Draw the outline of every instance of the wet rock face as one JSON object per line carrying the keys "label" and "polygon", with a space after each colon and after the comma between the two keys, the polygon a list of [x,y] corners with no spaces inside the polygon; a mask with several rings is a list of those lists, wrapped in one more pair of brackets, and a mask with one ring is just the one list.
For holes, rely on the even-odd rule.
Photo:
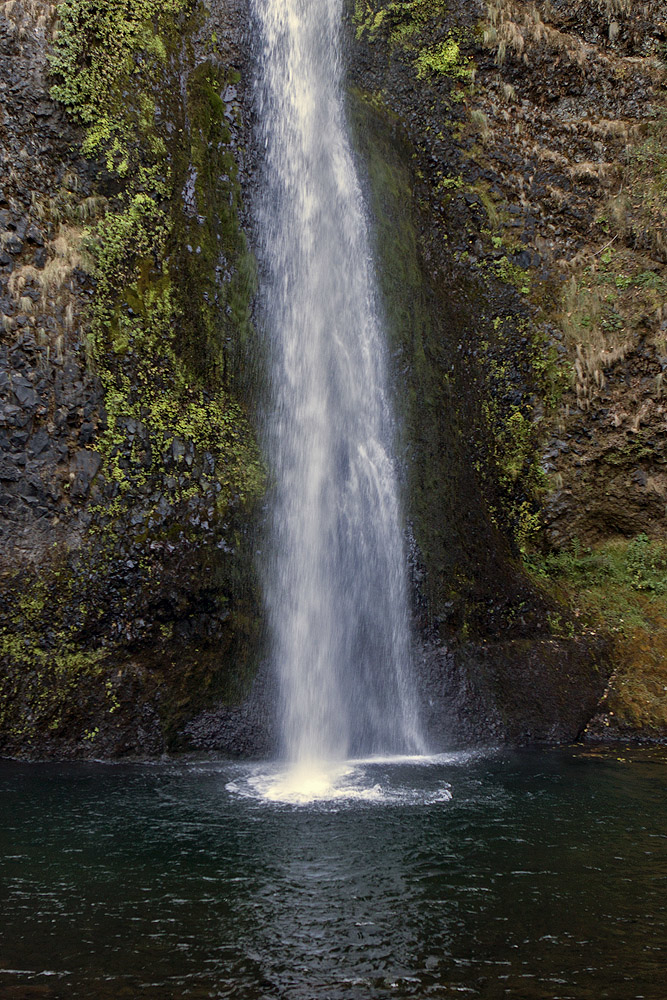
{"label": "wet rock face", "polygon": [[[51,4],[13,4],[0,20],[0,86],[5,115],[0,134],[0,740],[0,752],[24,756],[155,755],[188,740],[179,734],[187,720],[211,703],[240,698],[251,677],[258,638],[258,599],[254,577],[251,500],[239,497],[245,455],[254,456],[252,434],[242,403],[234,401],[233,375],[247,346],[235,345],[235,318],[228,329],[224,364],[200,377],[201,396],[193,397],[191,421],[198,433],[170,429],[168,409],[156,436],[155,407],[143,409],[126,390],[137,372],[137,389],[168,374],[171,357],[147,359],[144,344],[117,340],[103,359],[91,341],[91,308],[101,295],[85,231],[96,233],[106,213],[121,213],[124,182],[104,165],[79,155],[84,135],[50,94],[48,59],[57,26]],[[185,25],[179,54],[168,59],[163,90],[152,95],[174,169],[187,171],[187,158],[207,134],[222,149],[243,183],[249,112],[244,110],[249,16],[245,2],[211,3],[208,18],[197,12]],[[235,277],[244,211],[230,212],[238,191],[208,190],[200,179],[170,205],[172,229],[198,226],[202,209],[214,214],[221,198],[226,206],[227,229],[217,236],[224,251],[204,259],[195,239],[187,236],[197,268],[173,265],[176,280],[191,281],[183,293],[192,304],[225,294]],[[232,401],[240,457],[231,469],[212,423],[220,417],[224,392]],[[185,112],[177,95],[184,93],[199,115],[196,136],[176,127]],[[122,304],[130,322],[144,307],[133,290]],[[221,94],[208,93],[205,66],[224,83]],[[142,295],[152,279],[145,266],[140,275]],[[152,400],[171,389],[151,386]],[[118,388],[133,406],[118,403]],[[236,305],[246,293],[235,284]],[[183,329],[200,330],[185,317]]]}
{"label": "wet rock face", "polygon": [[92,167],[70,151],[78,145],[78,136],[63,111],[48,95],[46,53],[52,37],[53,21],[46,4],[36,5],[33,16],[18,4],[0,21],[0,71],[5,119],[0,135],[0,160],[3,180],[0,189],[0,309],[3,325],[0,334],[0,446],[3,470],[0,532],[3,548],[39,557],[41,547],[56,541],[58,520],[67,514],[70,459],[77,451],[82,423],[100,420],[101,391],[85,364],[81,330],[74,321],[92,286],[70,258],[66,246],[54,248],[59,226],[46,216],[47,210],[66,198],[71,184],[89,185]]}
{"label": "wet rock face", "polygon": [[595,637],[564,639],[534,637],[526,640],[481,644],[455,644],[449,649],[439,641],[422,643],[415,655],[422,694],[422,717],[429,745],[439,749],[476,743],[525,745],[569,742],[581,733],[586,722],[594,712],[600,696],[601,678],[605,669],[606,640]]}
{"label": "wet rock face", "polygon": [[0,532],[5,545],[35,553],[35,536],[56,541],[59,519],[68,516],[72,501],[85,501],[101,463],[100,456],[84,447],[93,440],[100,415],[102,396],[99,385],[75,360],[63,358],[58,365],[47,360],[47,347],[38,345],[28,329],[10,345],[0,347],[0,445],[2,449],[3,517]]}
{"label": "wet rock face", "polygon": [[[406,504],[414,530],[418,629],[429,637],[424,677],[444,729],[510,739],[569,739],[583,730],[622,647],[594,635],[605,628],[599,619],[585,634],[556,598],[553,603],[521,573],[516,548],[542,553],[601,544],[617,536],[665,538],[664,469],[665,411],[660,388],[664,363],[665,219],[651,171],[635,164],[664,155],[657,125],[664,113],[664,5],[547,4],[434,2],[404,5],[370,1],[347,6],[352,101],[364,105],[358,148],[370,169],[380,260],[392,277],[383,288],[397,339],[396,368],[406,419]],[[455,706],[447,722],[445,687],[445,676]],[[479,710],[470,712],[466,693],[474,689]]]}
{"label": "wet rock face", "polygon": [[[366,0],[346,7],[351,103],[367,170],[404,432],[399,449],[411,530],[418,675],[431,742],[568,740],[589,721],[612,664],[611,646],[526,576],[517,552],[541,517],[535,545],[560,551],[574,540],[595,545],[616,534],[665,536],[664,279],[666,229],[647,164],[661,162],[650,131],[663,103],[663,75],[655,57],[667,40],[665,3],[645,4],[432,0],[409,5]],[[83,135],[49,94],[47,56],[55,28],[50,4],[15,4],[0,23],[0,310],[0,752],[29,756],[155,755],[171,748],[264,754],[276,746],[270,724],[276,692],[255,668],[260,641],[260,604],[253,569],[256,514],[238,498],[219,503],[228,471],[210,442],[194,441],[180,429],[157,446],[148,406],[124,415],[114,411],[110,390],[139,378],[141,356],[118,329],[104,368],[91,364],[88,316],[99,292],[81,235],[116,204],[122,183],[102,165],[79,156]],[[183,183],[176,204],[182,238],[175,266],[188,299],[214,298],[234,278],[238,228],[250,229],[253,163],[249,60],[251,21],[247,0],[216,0],[170,64],[171,82],[153,97]],[[211,123],[200,118],[197,136],[189,136],[178,100],[203,64],[221,71],[225,84],[207,98],[228,131],[205,148],[231,151],[247,207],[231,187],[223,193],[238,219],[220,237],[225,250],[201,287],[196,276],[207,250],[200,222],[221,194],[201,190],[203,172],[191,155]],[[655,739],[664,731],[663,668],[632,644],[615,643],[616,672],[589,733],[629,735],[644,728]],[[227,387],[257,393],[245,320],[235,316],[225,330],[223,378]],[[131,322],[142,310],[136,288],[117,304]],[[546,496],[535,477],[538,465],[548,479]],[[416,34],[403,20],[419,14]]]}

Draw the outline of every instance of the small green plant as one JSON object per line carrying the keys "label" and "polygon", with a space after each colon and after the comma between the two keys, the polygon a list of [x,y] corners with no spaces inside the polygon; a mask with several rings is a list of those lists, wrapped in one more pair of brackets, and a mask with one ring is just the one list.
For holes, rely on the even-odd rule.
{"label": "small green plant", "polygon": [[525,556],[525,564],[530,573],[560,600],[573,607],[583,624],[603,625],[612,632],[628,634],[633,630],[649,628],[653,617],[664,619],[667,614],[667,544],[641,534],[632,539],[614,539],[596,547],[584,549],[575,541],[570,549],[544,555],[534,554]]}
{"label": "small green plant", "polygon": [[551,612],[546,615],[546,619],[550,632],[555,636],[572,638],[575,634],[575,627],[573,622],[562,614],[558,612]]}
{"label": "small green plant", "polygon": [[507,256],[503,256],[500,260],[495,262],[494,268],[498,277],[503,281],[514,286],[517,290],[526,295],[530,294],[531,288],[530,273],[528,270],[521,268],[513,262]]}
{"label": "small green plant", "polygon": [[455,177],[448,177],[442,178],[438,184],[437,188],[444,191],[449,191],[458,190],[462,188],[464,184],[463,177],[457,176]]}
{"label": "small green plant", "polygon": [[423,78],[429,74],[444,75],[457,79],[469,79],[473,72],[473,66],[471,60],[465,59],[462,55],[459,42],[450,36],[437,46],[421,53],[415,63],[418,79]]}
{"label": "small green plant", "polygon": [[627,554],[627,568],[634,590],[650,592],[660,595],[667,594],[667,562],[664,551],[658,546],[652,543],[646,534],[642,533],[632,540],[628,547]]}

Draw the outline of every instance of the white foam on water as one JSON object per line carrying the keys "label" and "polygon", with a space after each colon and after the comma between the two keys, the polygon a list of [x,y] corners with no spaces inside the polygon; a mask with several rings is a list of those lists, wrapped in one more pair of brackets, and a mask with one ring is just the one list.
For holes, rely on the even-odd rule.
{"label": "white foam on water", "polygon": [[466,763],[481,756],[486,756],[491,752],[487,749],[467,749],[469,750],[443,752],[427,754],[411,754],[373,755],[368,757],[351,759],[348,763],[354,765],[369,765],[376,764],[395,765],[406,764],[423,766],[427,767],[446,764],[450,765]]}
{"label": "white foam on water", "polygon": [[233,796],[262,802],[295,806],[373,804],[384,805],[419,805],[449,802],[452,798],[451,785],[438,778],[430,788],[415,788],[409,773],[404,772],[405,765],[432,765],[451,762],[451,758],[462,756],[445,754],[428,756],[374,757],[363,760],[352,760],[334,764],[321,762],[301,763],[288,767],[265,765],[255,768],[227,783],[226,788]]}

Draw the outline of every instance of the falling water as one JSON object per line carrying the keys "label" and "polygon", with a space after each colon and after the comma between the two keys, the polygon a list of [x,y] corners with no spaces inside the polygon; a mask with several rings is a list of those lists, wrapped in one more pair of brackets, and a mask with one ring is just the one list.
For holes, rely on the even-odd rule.
{"label": "falling water", "polygon": [[410,642],[403,547],[395,468],[391,456],[393,429],[386,385],[385,358],[363,202],[347,135],[342,88],[341,37],[342,0],[253,0],[261,37],[258,88],[265,163],[259,213],[265,283],[265,323],[269,334],[272,390],[266,435],[276,477],[271,554],[265,567],[265,588],[275,663],[281,685],[284,751],[295,762],[342,760],[352,754],[420,751],[421,741],[410,677]]}

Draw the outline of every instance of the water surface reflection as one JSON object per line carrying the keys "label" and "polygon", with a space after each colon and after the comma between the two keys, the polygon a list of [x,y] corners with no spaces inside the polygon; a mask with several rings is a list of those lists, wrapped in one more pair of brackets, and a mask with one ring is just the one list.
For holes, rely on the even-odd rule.
{"label": "water surface reflection", "polygon": [[238,793],[262,768],[213,761],[154,765],[0,765],[0,790],[4,819],[1,830],[0,996],[9,998],[208,997],[367,1000],[392,997],[593,998],[665,1000],[664,971],[667,954],[667,810],[665,752],[595,753],[556,751],[443,758],[427,767],[406,761],[356,765],[366,787],[382,790],[374,799],[339,799],[296,806]]}

